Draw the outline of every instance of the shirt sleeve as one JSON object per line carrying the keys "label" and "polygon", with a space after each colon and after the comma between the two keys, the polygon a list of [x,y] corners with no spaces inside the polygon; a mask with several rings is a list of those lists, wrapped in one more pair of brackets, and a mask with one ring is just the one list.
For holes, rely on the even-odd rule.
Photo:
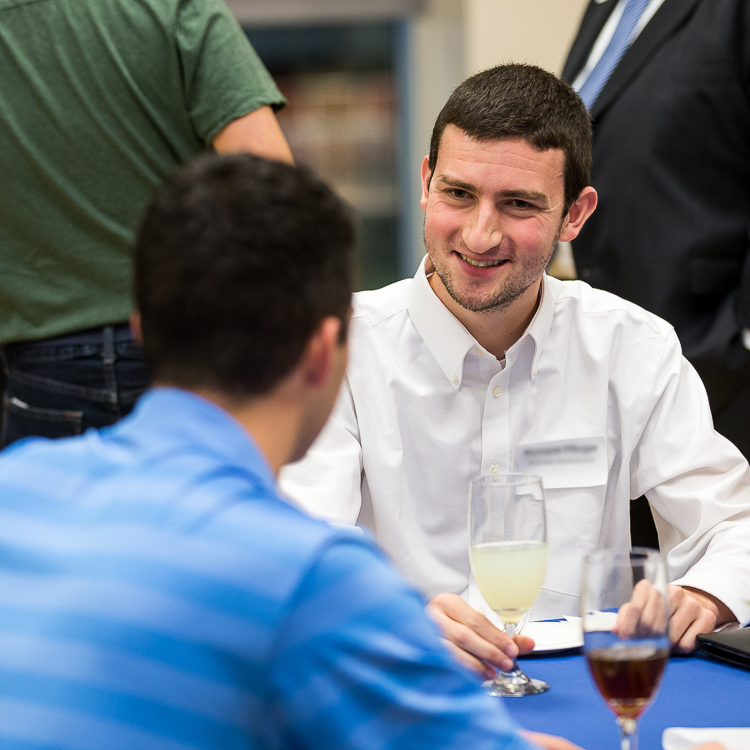
{"label": "shirt sleeve", "polygon": [[363,466],[362,453],[356,412],[348,379],[345,378],[331,416],[321,433],[302,460],[284,467],[280,473],[279,484],[281,491],[308,514],[341,524],[356,524],[362,501],[361,487]]}
{"label": "shirt sleeve", "polygon": [[714,431],[708,399],[702,382],[692,366],[682,355],[676,336],[673,332],[667,343],[656,371],[651,391],[655,398],[632,462],[633,497],[645,494],[653,509],[662,551],[666,554],[672,582],[701,589],[723,601],[743,624],[750,622],[750,467],[735,445]]}
{"label": "shirt sleeve", "polygon": [[471,676],[455,663],[440,642],[436,626],[427,618],[422,600],[374,550],[355,540],[328,545],[299,586],[281,630],[273,669],[274,701],[285,737],[278,738],[285,747],[378,750],[453,748],[530,750],[529,746],[516,732],[500,701],[491,699]]}
{"label": "shirt sleeve", "polygon": [[182,64],[184,93],[187,106],[198,135],[207,144],[230,122],[267,104],[277,109],[286,103],[270,75],[250,44],[239,24],[222,0],[180,0],[176,29],[176,39]]}

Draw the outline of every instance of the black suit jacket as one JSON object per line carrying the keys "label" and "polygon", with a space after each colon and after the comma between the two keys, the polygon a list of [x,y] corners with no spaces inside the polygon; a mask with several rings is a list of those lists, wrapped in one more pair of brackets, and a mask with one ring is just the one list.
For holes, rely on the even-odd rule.
{"label": "black suit jacket", "polygon": [[[594,164],[591,182],[599,194],[599,205],[573,245],[580,278],[640,305],[673,323],[686,355],[702,376],[708,392],[717,428],[750,457],[750,353],[741,345],[740,328],[750,325],[750,0],[666,0],[619,62],[591,110],[594,132]],[[562,75],[572,83],[618,0],[590,2]]]}

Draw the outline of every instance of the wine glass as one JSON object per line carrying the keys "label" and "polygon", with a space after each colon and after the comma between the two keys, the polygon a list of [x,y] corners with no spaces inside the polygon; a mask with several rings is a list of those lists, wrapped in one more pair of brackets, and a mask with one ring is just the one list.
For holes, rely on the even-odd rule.
{"label": "wine glass", "polygon": [[[498,475],[479,477],[470,483],[469,522],[469,554],[474,577],[481,593],[487,603],[504,623],[506,633],[512,638],[520,630],[519,623],[532,606],[540,591],[546,573],[547,561],[547,541],[545,505],[541,479],[536,476],[517,474]],[[515,659],[510,672],[499,672],[494,680],[487,681],[483,685],[492,696],[517,696],[537,694],[549,690],[549,685],[541,680],[531,679],[521,671]]]}
{"label": "wine glass", "polygon": [[670,644],[668,630],[670,613],[666,567],[663,559],[657,550],[636,547],[630,552],[603,549],[588,555],[584,560],[581,602],[585,657],[594,681],[600,693],[616,716],[621,732],[621,750],[637,750],[637,720],[655,697],[670,653]]}

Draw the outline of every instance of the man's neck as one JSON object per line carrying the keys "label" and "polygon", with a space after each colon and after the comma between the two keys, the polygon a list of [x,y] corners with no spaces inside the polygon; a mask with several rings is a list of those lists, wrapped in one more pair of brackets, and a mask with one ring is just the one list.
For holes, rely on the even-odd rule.
{"label": "man's neck", "polygon": [[[282,466],[292,460],[298,435],[301,412],[295,403],[279,394],[274,394],[269,397],[263,396],[252,398],[234,398],[213,389],[200,387],[188,389],[211,402],[232,416],[250,436],[266,459],[274,474],[277,476]],[[181,386],[165,382],[159,382],[154,384],[177,387]]]}
{"label": "man's neck", "polygon": [[[505,354],[521,337],[531,322],[539,305],[541,294],[541,279],[530,287],[523,295],[504,308],[480,312],[468,310],[457,303],[449,294],[437,274],[433,272],[428,279],[431,287],[437,296],[482,347],[500,360],[505,358]],[[427,272],[429,273],[431,267],[428,263]]]}

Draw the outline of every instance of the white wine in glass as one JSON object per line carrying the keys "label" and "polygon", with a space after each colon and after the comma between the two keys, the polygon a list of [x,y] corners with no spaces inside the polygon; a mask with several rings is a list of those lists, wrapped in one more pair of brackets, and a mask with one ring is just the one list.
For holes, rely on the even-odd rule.
{"label": "white wine in glass", "polygon": [[[547,540],[544,495],[540,477],[520,474],[483,476],[470,482],[469,533],[469,553],[473,574],[483,598],[503,622],[507,633],[511,638],[517,633],[519,623],[532,606],[540,591],[547,570]],[[490,694],[501,696],[519,696],[537,694],[550,689],[547,683],[527,677],[515,662],[510,672],[499,672],[495,679],[483,684]]]}
{"label": "white wine in glass", "polygon": [[668,629],[670,613],[665,563],[658,551],[644,548],[634,548],[630,553],[605,549],[589,554],[584,561],[581,602],[584,636],[584,651],[589,668],[598,690],[616,717],[621,731],[621,750],[637,750],[637,720],[655,698],[670,652]]}

